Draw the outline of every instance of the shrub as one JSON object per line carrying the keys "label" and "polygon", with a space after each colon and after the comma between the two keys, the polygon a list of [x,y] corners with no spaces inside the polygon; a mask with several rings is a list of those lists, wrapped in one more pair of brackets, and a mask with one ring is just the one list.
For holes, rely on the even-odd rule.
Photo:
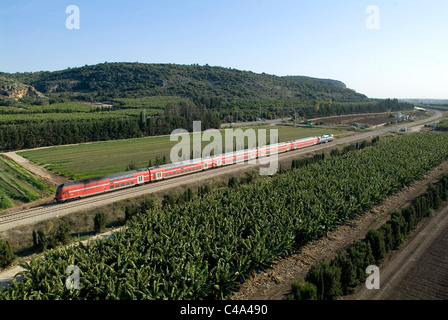
{"label": "shrub", "polygon": [[39,228],[37,232],[36,233],[33,229],[33,248],[35,252],[42,252],[46,250],[49,242],[48,239],[46,232],[43,228]]}
{"label": "shrub", "polygon": [[228,183],[228,187],[233,188],[233,187],[237,187],[239,184],[239,179],[236,177],[232,176],[229,180]]}
{"label": "shrub", "polygon": [[12,202],[8,196],[1,190],[0,191],[0,210],[5,209],[11,208],[13,206]]}
{"label": "shrub", "polygon": [[402,210],[402,214],[407,224],[407,231],[408,233],[413,230],[416,226],[418,222],[416,215],[415,209],[412,205],[411,207],[408,207]]}
{"label": "shrub", "polygon": [[104,229],[106,225],[106,217],[104,212],[100,211],[99,211],[95,214],[94,221],[94,231],[96,234],[99,233],[104,230]]}
{"label": "shrub", "polygon": [[337,265],[341,270],[341,275],[340,280],[342,292],[343,296],[344,295],[350,294],[354,292],[354,288],[358,285],[356,268],[354,266],[350,258],[347,254],[339,253],[337,257],[330,263],[333,265]]}
{"label": "shrub", "polygon": [[8,241],[6,241],[0,240],[0,268],[5,268],[9,266],[15,259],[16,257],[13,252]]}
{"label": "shrub", "polygon": [[129,221],[133,217],[139,212],[140,208],[137,204],[132,204],[134,205],[129,205],[125,207],[125,221]]}
{"label": "shrub", "polygon": [[335,265],[330,265],[324,262],[313,265],[310,271],[307,275],[305,280],[312,283],[316,286],[317,299],[322,300],[334,300],[338,298],[342,293],[340,281],[341,275],[341,268]]}
{"label": "shrub", "polygon": [[366,276],[365,271],[366,267],[375,263],[375,260],[373,256],[370,244],[362,241],[355,241],[352,246],[347,249],[348,254],[356,271],[356,278],[361,282],[365,281]]}
{"label": "shrub", "polygon": [[302,279],[301,280],[293,282],[291,286],[292,288],[292,292],[288,296],[288,300],[317,300],[317,289],[315,285],[313,283],[307,282]]}
{"label": "shrub", "polygon": [[386,252],[390,252],[393,248],[393,238],[391,225],[389,223],[385,223],[380,227],[379,231],[383,234],[385,247]]}
{"label": "shrub", "polygon": [[53,237],[56,244],[69,244],[70,242],[70,235],[71,229],[70,225],[66,222],[65,221],[61,221],[61,222]]}
{"label": "shrub", "polygon": [[148,210],[156,208],[155,207],[155,199],[152,197],[146,197],[142,203],[140,207],[140,213],[144,213]]}
{"label": "shrub", "polygon": [[366,241],[369,243],[372,250],[372,254],[374,258],[376,263],[378,263],[384,259],[386,253],[384,237],[382,233],[376,230],[370,229],[372,230],[369,230],[366,236]]}
{"label": "shrub", "polygon": [[389,223],[392,229],[393,243],[392,249],[398,249],[401,244],[405,241],[406,237],[407,229],[408,229],[407,224],[402,214],[398,211],[395,211],[391,213],[391,218],[388,223]]}

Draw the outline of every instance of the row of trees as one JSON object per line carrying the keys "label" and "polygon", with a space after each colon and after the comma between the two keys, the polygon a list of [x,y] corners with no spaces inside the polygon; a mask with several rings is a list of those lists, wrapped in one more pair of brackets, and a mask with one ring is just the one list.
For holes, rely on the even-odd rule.
{"label": "row of trees", "polygon": [[448,131],[448,119],[447,119],[440,121],[436,126],[436,131]]}
{"label": "row of trees", "polygon": [[145,136],[164,135],[170,134],[173,130],[181,128],[189,131],[193,130],[192,126],[194,120],[198,120],[202,122],[201,127],[204,130],[211,128],[219,128],[220,123],[217,117],[211,112],[197,108],[192,102],[181,102],[177,104],[168,103],[167,110],[174,109],[182,111],[177,114],[148,118],[142,110],[139,118],[126,118],[120,119],[116,118],[96,119],[84,120],[78,119],[69,121],[57,120],[53,120],[37,123],[30,122],[19,125],[8,125],[0,126],[0,149],[9,150],[27,149],[39,147],[97,141],[105,141],[109,140],[133,138]]}
{"label": "row of trees", "polygon": [[259,119],[294,118],[300,119],[301,118],[309,119],[321,117],[350,114],[367,113],[393,112],[398,111],[411,110],[414,108],[414,104],[400,102],[396,99],[377,100],[353,102],[335,102],[329,99],[323,100],[311,100],[307,102],[298,103],[293,101],[234,101],[230,103],[224,103],[217,108],[218,116],[221,120],[226,122],[247,121],[255,121]]}
{"label": "row of trees", "polygon": [[428,186],[427,192],[416,199],[412,205],[406,208],[392,212],[390,220],[377,230],[371,229],[363,240],[356,241],[344,251],[339,252],[337,256],[329,262],[321,262],[313,265],[305,278],[294,282],[292,286],[292,291],[288,298],[292,300],[334,300],[341,296],[353,293],[355,287],[366,280],[366,267],[372,265],[381,263],[389,251],[396,250],[406,240],[407,234],[411,232],[424,217],[431,216],[433,211],[439,208],[443,202],[448,200],[448,175],[445,175],[437,184]]}

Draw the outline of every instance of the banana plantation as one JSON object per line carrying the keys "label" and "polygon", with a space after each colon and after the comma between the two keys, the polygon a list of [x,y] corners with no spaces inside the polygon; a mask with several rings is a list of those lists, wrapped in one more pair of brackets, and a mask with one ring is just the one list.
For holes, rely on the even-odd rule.
{"label": "banana plantation", "polygon": [[[76,300],[93,299],[225,299],[253,274],[269,268],[279,258],[290,254],[303,244],[323,236],[330,230],[360,214],[417,179],[430,169],[448,158],[448,137],[442,133],[429,132],[409,134],[382,140],[374,146],[330,158],[245,185],[234,188],[222,188],[181,205],[152,209],[143,214],[136,215],[130,222],[129,227],[110,240],[65,248],[58,248],[45,252],[44,258],[35,258],[26,264],[22,280],[15,282],[7,289],[0,290],[0,299],[72,299]],[[70,275],[65,270],[70,266],[76,266],[79,271],[79,288],[74,289],[66,283]]]}

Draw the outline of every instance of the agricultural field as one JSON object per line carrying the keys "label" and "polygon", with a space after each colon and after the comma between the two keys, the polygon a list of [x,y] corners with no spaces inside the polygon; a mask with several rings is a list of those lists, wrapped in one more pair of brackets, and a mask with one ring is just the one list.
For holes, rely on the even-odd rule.
{"label": "agricultural field", "polygon": [[163,114],[166,104],[170,102],[179,102],[184,100],[177,97],[147,97],[145,98],[131,99],[127,98],[115,99],[113,105],[89,103],[83,102],[67,102],[39,105],[35,105],[27,103],[16,102],[16,105],[4,106],[0,106],[0,125],[32,123],[53,120],[57,121],[61,120],[65,121],[98,119],[117,118],[121,119],[138,117],[141,111],[145,108],[147,116]]}
{"label": "agricultural field", "polygon": [[[346,153],[341,156],[333,156],[319,162],[241,186],[220,189],[180,205],[169,205],[148,210],[129,222],[128,228],[116,234],[115,238],[101,242],[92,242],[85,246],[61,248],[47,251],[44,260],[34,258],[24,266],[29,271],[24,273],[22,281],[13,283],[9,290],[0,290],[0,299],[172,299],[176,300],[193,299],[223,299],[236,290],[238,286],[255,273],[269,269],[278,258],[289,255],[305,243],[318,239],[342,223],[349,221],[423,176],[430,169],[448,159],[448,146],[445,134],[432,132],[403,135],[380,141],[371,147]],[[76,265],[81,271],[79,290],[68,290],[62,280],[67,278],[65,271],[69,265]]]}
{"label": "agricultural field", "polygon": [[31,202],[53,193],[55,189],[47,185],[38,178],[13,161],[3,156],[0,156],[0,210],[8,209],[13,206]]}
{"label": "agricultural field", "polygon": [[[333,125],[338,125],[349,126],[355,123],[361,123],[368,126],[375,126],[399,120],[397,117],[397,112],[391,112],[387,113],[373,114],[355,115],[344,115],[336,116],[314,119],[314,123],[321,123]],[[402,113],[402,115],[409,115],[409,120],[418,120],[425,117],[428,117],[427,113],[419,111],[407,111]]]}
{"label": "agricultural field", "polygon": [[[104,175],[118,172],[125,171],[129,164],[134,163],[138,169],[148,166],[150,160],[154,161],[158,158],[163,160],[163,157],[170,160],[170,152],[172,147],[178,143],[177,141],[170,141],[170,136],[157,136],[153,137],[90,143],[68,146],[61,146],[21,152],[18,154],[34,162],[44,166],[48,169],[54,172],[69,178],[75,180]],[[268,139],[270,134],[270,128],[278,129],[279,140],[280,142],[312,136],[321,135],[329,133],[328,129],[316,128],[303,128],[287,126],[265,127],[251,127],[256,130],[261,129],[266,129],[266,135]],[[330,132],[338,136],[347,132],[340,129],[332,129]],[[225,130],[220,130],[224,140],[224,134]],[[204,147],[211,142],[203,142]],[[247,128],[240,128],[244,131]]]}
{"label": "agricultural field", "polygon": [[436,130],[439,131],[448,131],[448,119],[445,118],[445,119],[439,122],[436,126]]}

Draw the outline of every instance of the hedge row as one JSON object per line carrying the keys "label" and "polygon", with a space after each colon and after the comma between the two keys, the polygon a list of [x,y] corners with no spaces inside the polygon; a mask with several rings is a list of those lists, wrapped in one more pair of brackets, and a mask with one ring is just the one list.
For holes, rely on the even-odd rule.
{"label": "hedge row", "polygon": [[443,202],[448,200],[448,175],[445,175],[436,185],[429,185],[426,193],[414,200],[412,205],[399,211],[391,212],[391,218],[377,230],[370,229],[363,240],[357,241],[344,250],[339,252],[337,256],[329,262],[321,262],[313,265],[305,278],[294,282],[292,286],[292,290],[288,297],[289,300],[334,300],[341,296],[353,293],[356,286],[364,282],[367,276],[365,272],[367,266],[381,263],[388,252],[395,250],[405,241],[407,236],[424,217],[432,216],[433,211],[439,208]]}

